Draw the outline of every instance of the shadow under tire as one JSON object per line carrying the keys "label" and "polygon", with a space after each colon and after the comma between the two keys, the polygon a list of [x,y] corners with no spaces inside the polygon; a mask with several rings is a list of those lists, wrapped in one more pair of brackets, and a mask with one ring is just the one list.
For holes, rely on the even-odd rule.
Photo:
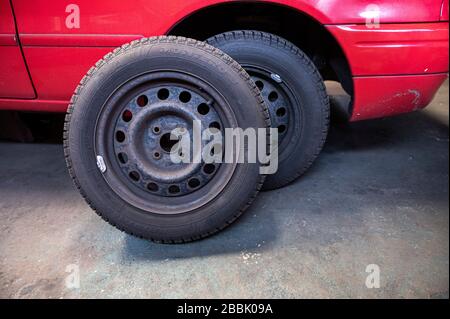
{"label": "shadow under tire", "polygon": [[329,123],[329,101],[323,80],[313,62],[298,47],[281,37],[265,32],[249,30],[240,30],[220,34],[207,39],[206,42],[228,54],[240,64],[247,71],[261,91],[269,110],[272,126],[279,129],[279,154],[278,171],[274,174],[268,175],[262,190],[269,190],[282,187],[292,182],[305,173],[320,153],[326,139]]}
{"label": "shadow under tire", "polygon": [[265,176],[259,174],[259,163],[221,163],[209,166],[203,162],[174,164],[169,161],[165,133],[180,126],[192,131],[191,123],[193,119],[218,127],[265,128],[270,126],[269,114],[260,93],[247,73],[231,58],[219,50],[203,42],[185,38],[161,36],[137,40],[116,49],[97,62],[81,81],[72,97],[66,117],[64,132],[64,151],[69,172],[76,186],[89,205],[106,221],[129,234],[163,243],[183,243],[207,237],[226,227],[239,217],[255,198],[263,183]]}

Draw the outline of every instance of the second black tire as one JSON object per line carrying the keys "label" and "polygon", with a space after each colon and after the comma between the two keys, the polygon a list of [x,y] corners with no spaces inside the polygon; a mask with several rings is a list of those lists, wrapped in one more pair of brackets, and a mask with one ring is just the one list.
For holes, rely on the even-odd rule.
{"label": "second black tire", "polygon": [[259,88],[268,106],[273,127],[278,127],[280,140],[279,145],[279,159],[278,170],[275,174],[267,176],[263,189],[274,189],[287,185],[306,172],[321,151],[327,135],[329,122],[329,102],[323,80],[313,62],[298,47],[286,40],[273,34],[257,31],[245,31],[241,30],[219,34],[206,40],[206,42],[228,54],[240,64],[251,76]]}

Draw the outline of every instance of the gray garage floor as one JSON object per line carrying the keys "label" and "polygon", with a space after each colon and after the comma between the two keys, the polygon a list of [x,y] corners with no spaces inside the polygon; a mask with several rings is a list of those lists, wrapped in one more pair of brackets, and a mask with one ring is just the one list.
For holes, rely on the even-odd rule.
{"label": "gray garage floor", "polygon": [[[448,163],[449,157],[448,82],[427,110],[393,118],[350,124],[334,123],[327,144],[320,158],[308,174],[295,184],[280,190],[262,193],[248,212],[234,225],[222,233],[200,242],[175,246],[153,244],[121,233],[104,222],[91,211],[74,188],[66,171],[61,145],[0,143],[0,298],[153,297],[225,297],[289,298],[402,297],[449,298],[449,236]],[[380,270],[380,288],[368,289],[365,284],[368,264],[377,264]],[[80,287],[74,289],[75,279],[79,269]]]}

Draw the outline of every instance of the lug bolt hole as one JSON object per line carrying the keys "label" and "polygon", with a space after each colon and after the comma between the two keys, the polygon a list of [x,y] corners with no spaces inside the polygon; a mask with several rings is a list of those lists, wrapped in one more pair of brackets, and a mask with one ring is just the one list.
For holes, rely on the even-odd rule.
{"label": "lug bolt hole", "polygon": [[153,127],[152,131],[154,132],[152,133],[159,134],[161,130],[158,126],[154,126],[156,127]]}
{"label": "lug bolt hole", "polygon": [[279,125],[278,128],[278,132],[280,133],[284,133],[286,130],[286,126],[284,125]]}
{"label": "lug bolt hole", "polygon": [[161,154],[159,152],[155,152],[154,151],[153,156],[155,159],[160,159],[161,158]]}

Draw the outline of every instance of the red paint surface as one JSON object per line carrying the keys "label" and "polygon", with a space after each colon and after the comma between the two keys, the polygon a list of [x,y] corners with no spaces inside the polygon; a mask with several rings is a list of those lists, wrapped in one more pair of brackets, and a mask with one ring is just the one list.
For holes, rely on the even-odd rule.
{"label": "red paint surface", "polygon": [[448,76],[445,72],[444,74],[421,75],[367,77],[358,77],[354,79],[354,84],[355,90],[360,93],[355,95],[352,118],[353,121],[389,116],[414,111],[423,108],[429,104],[440,86]]}
{"label": "red paint surface", "polygon": [[[426,75],[432,73],[448,72],[448,22],[437,22],[449,19],[445,8],[446,0],[420,0],[374,1],[370,0],[276,0],[266,1],[284,5],[305,13],[326,26],[341,46],[349,62],[354,78],[354,109],[353,120],[390,115],[411,110],[425,105],[436,91],[446,74]],[[12,0],[19,34],[24,54],[37,95],[35,100],[0,99],[0,108],[45,111],[62,111],[81,78],[96,61],[115,47],[140,37],[165,34],[177,23],[194,12],[208,6],[232,1],[210,0],[168,0],[164,1],[148,0],[101,0],[97,1],[79,0],[75,2],[80,8],[80,29],[70,29],[66,27],[66,5],[72,2],[44,0]],[[18,46],[11,43],[15,39],[7,36],[15,33],[12,15],[5,15],[5,10],[0,10],[0,20],[8,22],[0,24],[0,61],[10,61],[14,65],[23,60]],[[11,97],[31,97],[32,88],[28,73],[19,72],[23,78],[13,79],[11,70],[1,66],[0,77],[6,75],[6,83],[10,82],[8,91]],[[380,11],[380,28],[368,29],[365,25],[368,6],[376,2]],[[407,94],[401,95],[409,89],[420,91],[419,104]],[[19,51],[14,54],[1,49],[8,46]],[[6,0],[0,0],[0,6],[10,3]]]}
{"label": "red paint surface", "polygon": [[28,74],[26,68],[20,48],[16,39],[16,33],[13,16],[8,0],[0,0],[0,83],[0,98],[8,97],[19,98],[31,98],[35,97],[34,91]]}
{"label": "red paint surface", "polygon": [[443,0],[442,3],[440,15],[440,20],[443,21],[449,21],[449,0]]}
{"label": "red paint surface", "polygon": [[332,33],[341,45],[350,63],[353,76],[370,75],[403,74],[414,74],[447,72],[449,68],[448,54],[449,48],[449,26],[448,22],[438,23],[392,24],[381,24],[379,28],[370,29],[363,25],[350,25],[328,26],[328,30]]}
{"label": "red paint surface", "polygon": [[56,112],[61,113],[66,112],[69,102],[70,101],[64,100],[63,101],[57,100],[46,100],[38,99],[30,100],[26,99],[22,99],[0,98],[0,110],[10,110],[27,111],[50,112]]}
{"label": "red paint surface", "polygon": [[[66,1],[42,0],[13,0],[14,8],[18,22],[19,32],[30,34],[59,33],[84,34],[88,33],[97,34],[139,34],[150,35],[163,34],[177,22],[193,12],[209,6],[234,1],[228,0],[167,0],[163,1],[153,0],[88,0]],[[366,19],[364,15],[369,5],[377,4],[380,11],[380,19],[383,23],[400,22],[426,22],[439,21],[442,0],[299,0],[273,0],[269,2],[291,7],[308,14],[323,24],[338,24],[365,23]],[[65,6],[71,3],[79,5],[82,18],[80,29],[67,30],[65,26]],[[258,2],[253,0],[247,2]]]}
{"label": "red paint surface", "polygon": [[30,69],[30,73],[39,98],[46,100],[64,100],[69,101],[71,96],[81,79],[94,64],[107,53],[112,51],[113,47],[79,47],[75,48],[67,47],[27,47],[24,51],[26,59]]}
{"label": "red paint surface", "polygon": [[101,35],[95,34],[78,35],[74,34],[21,34],[20,37],[22,46],[26,47],[30,47],[34,46],[39,47],[117,47],[123,44],[143,37],[143,35],[115,35],[105,34]]}

